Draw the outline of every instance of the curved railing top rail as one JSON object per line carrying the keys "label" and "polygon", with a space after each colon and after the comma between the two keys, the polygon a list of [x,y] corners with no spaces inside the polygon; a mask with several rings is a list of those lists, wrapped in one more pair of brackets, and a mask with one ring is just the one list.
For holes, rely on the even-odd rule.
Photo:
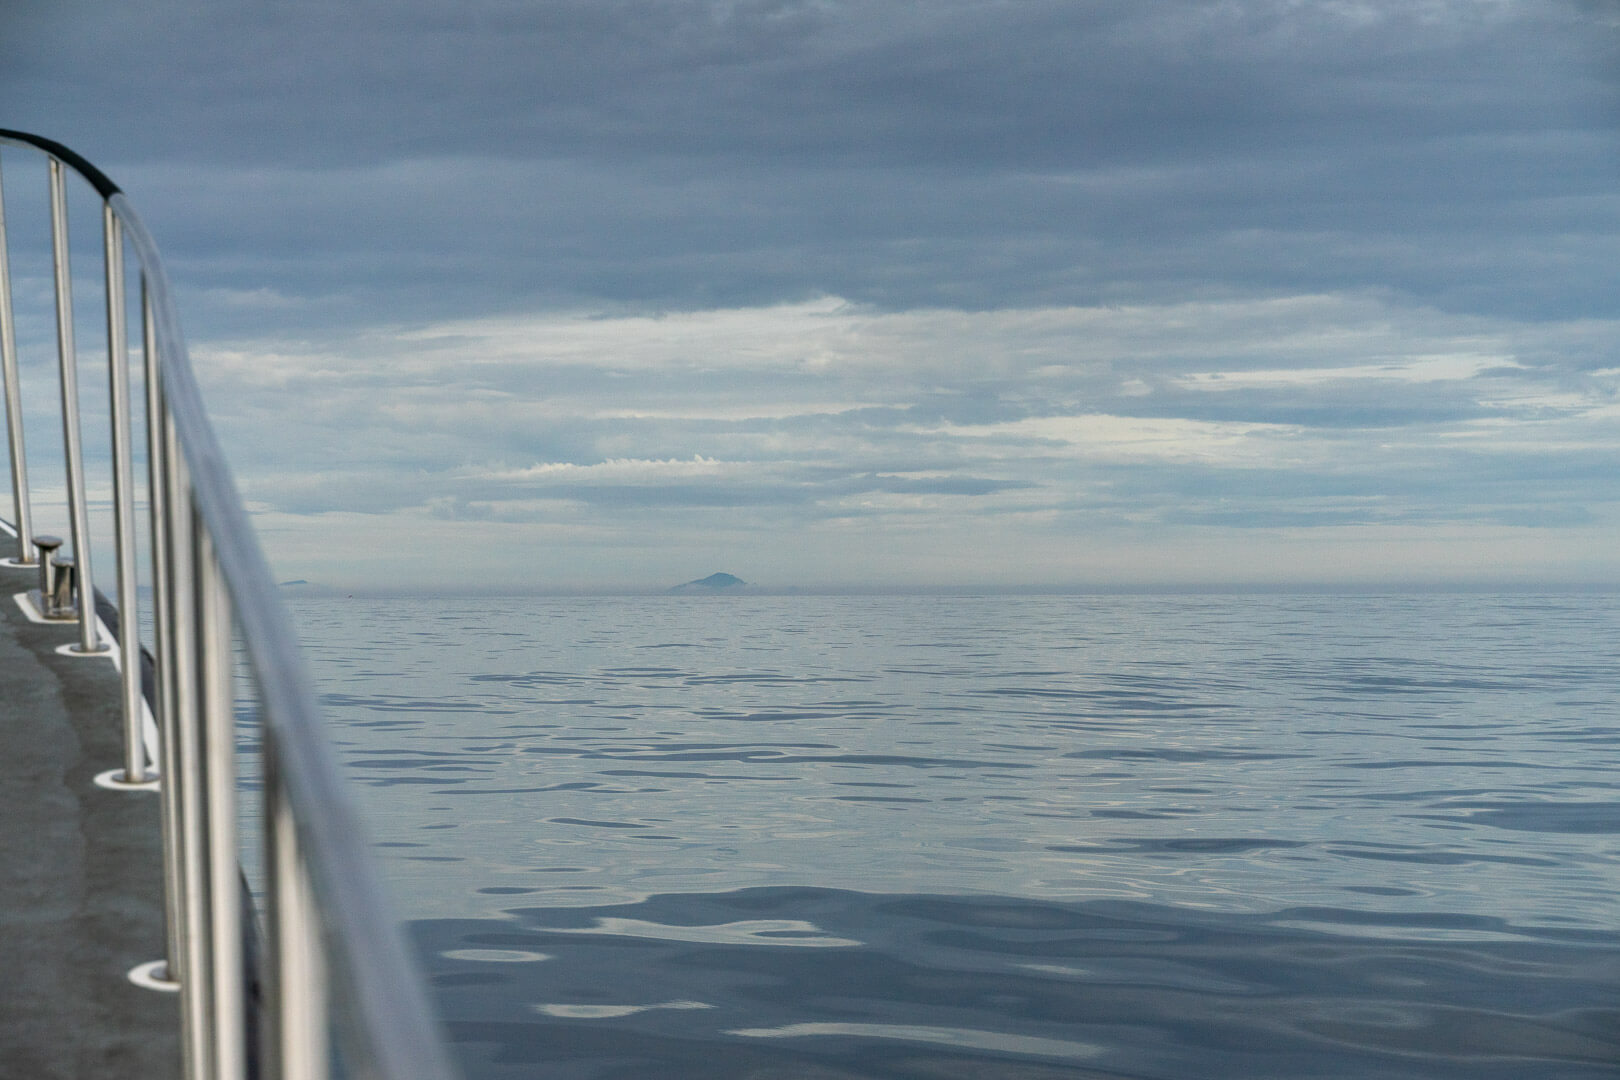
{"label": "curved railing top rail", "polygon": [[266,737],[275,742],[287,795],[324,923],[326,948],[347,992],[332,997],[348,1024],[362,1035],[372,1059],[357,1071],[394,1080],[440,1080],[453,1075],[433,1014],[372,868],[373,856],[322,729],[312,684],[285,609],[207,415],[180,328],[171,287],[154,240],[123,193],[103,172],[60,143],[24,132],[0,128],[0,142],[34,147],[76,171],[101,195],[122,224],[144,277],[155,326],[157,372],[191,483],[194,506],[210,535],[260,695]]}
{"label": "curved railing top rail", "polygon": [[40,150],[69,166],[88,182],[105,200],[120,193],[121,189],[99,169],[83,157],[61,143],[25,132],[0,128],[0,142],[28,145]]}

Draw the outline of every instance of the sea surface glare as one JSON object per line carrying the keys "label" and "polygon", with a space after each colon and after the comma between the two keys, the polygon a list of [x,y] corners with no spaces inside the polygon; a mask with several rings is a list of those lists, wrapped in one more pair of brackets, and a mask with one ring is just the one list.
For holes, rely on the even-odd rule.
{"label": "sea surface glare", "polygon": [[289,598],[309,648],[342,762],[355,781],[388,877],[470,1078],[1053,1080],[1060,1078],[1591,1078],[1620,1076],[1620,598],[1613,594],[1523,595],[729,596],[492,600],[314,598]]}

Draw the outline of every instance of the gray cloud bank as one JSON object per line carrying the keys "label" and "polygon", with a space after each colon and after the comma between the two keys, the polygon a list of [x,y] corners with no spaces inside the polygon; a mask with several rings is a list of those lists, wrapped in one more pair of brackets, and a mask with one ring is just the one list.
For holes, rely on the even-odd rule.
{"label": "gray cloud bank", "polygon": [[[26,3],[8,12],[0,52],[6,123],[60,137],[107,167],[142,208],[172,264],[210,394],[283,575],[364,584],[463,581],[469,535],[511,574],[539,587],[671,584],[722,567],[762,583],[1494,580],[1620,581],[1617,450],[1617,39],[1613,5],[1503,0],[1368,2],[904,2],[156,3],[135,7]],[[20,288],[45,296],[42,264],[20,257]],[[366,557],[321,544],[339,525]]]}
{"label": "gray cloud bank", "polygon": [[48,126],[115,170],[159,226],[189,286],[238,290],[236,311],[196,317],[211,328],[264,298],[285,298],[303,319],[475,314],[586,301],[699,309],[832,295],[891,308],[1131,302],[1197,293],[1389,287],[1448,310],[1545,316],[1604,312],[1614,289],[1614,34],[1594,5],[1443,0],[1395,3],[1021,2],[575,2],[156,3],[138,7],[25,4],[0,46],[0,88],[18,126]]}

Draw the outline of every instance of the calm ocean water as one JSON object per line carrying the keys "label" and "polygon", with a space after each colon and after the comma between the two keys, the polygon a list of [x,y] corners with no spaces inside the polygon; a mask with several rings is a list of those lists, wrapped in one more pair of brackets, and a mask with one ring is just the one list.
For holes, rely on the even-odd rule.
{"label": "calm ocean water", "polygon": [[1620,1061],[1620,596],[1577,595],[712,597],[486,600],[293,598],[340,749],[470,1078],[771,1078],[1616,1077]]}

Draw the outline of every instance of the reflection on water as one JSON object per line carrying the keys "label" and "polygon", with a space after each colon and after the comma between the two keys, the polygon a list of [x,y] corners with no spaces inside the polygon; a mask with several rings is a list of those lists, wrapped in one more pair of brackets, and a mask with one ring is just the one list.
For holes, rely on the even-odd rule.
{"label": "reflection on water", "polygon": [[714,1007],[705,1003],[688,1001],[674,1001],[657,1004],[641,1005],[565,1004],[549,1003],[535,1006],[539,1011],[550,1016],[573,1019],[611,1019],[656,1009],[705,1009]]}
{"label": "reflection on water", "polygon": [[552,933],[572,933],[629,937],[648,937],[666,940],[796,947],[845,947],[862,945],[858,940],[828,936],[811,923],[795,919],[750,920],[712,925],[673,925],[622,918],[598,917],[590,927],[576,928],[553,927]]}
{"label": "reflection on water", "polygon": [[386,872],[404,903],[474,1076],[1613,1076],[1620,1005],[1620,672],[1613,596],[674,597],[500,601],[297,599],[343,758],[371,814]]}
{"label": "reflection on water", "polygon": [[[1067,903],[987,896],[887,895],[776,887],[707,895],[673,895],[606,909],[519,908],[502,918],[421,920],[412,926],[459,1044],[475,1076],[709,1077],[1126,1076],[1177,1077],[1611,1077],[1620,1055],[1620,932],[1535,929],[1484,917],[1374,915],[1349,909],[1298,909],[1257,916],[1117,901]],[[806,923],[847,947],[807,951],[724,932],[744,914]],[[551,956],[543,965],[490,965],[461,959],[468,947],[517,949]]]}

